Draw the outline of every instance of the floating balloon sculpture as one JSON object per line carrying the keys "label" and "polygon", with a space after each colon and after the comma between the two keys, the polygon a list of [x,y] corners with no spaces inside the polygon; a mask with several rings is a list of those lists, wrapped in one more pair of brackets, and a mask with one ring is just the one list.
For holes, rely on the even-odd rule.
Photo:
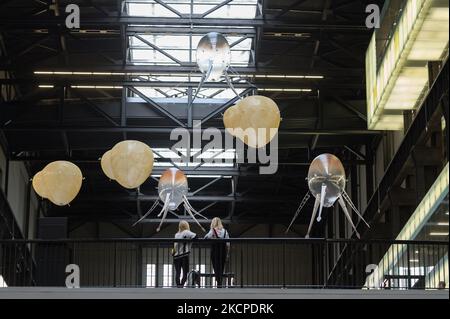
{"label": "floating balloon sculpture", "polygon": [[304,197],[295,214],[286,232],[288,232],[305,204],[310,197],[309,192],[315,197],[315,201],[312,215],[306,237],[308,238],[315,218],[318,210],[317,222],[321,221],[321,215],[323,207],[332,207],[337,199],[347,219],[355,231],[358,238],[360,237],[352,220],[346,205],[346,201],[350,206],[369,228],[370,227],[353,203],[345,191],[346,177],[344,168],[340,160],[334,155],[325,153],[318,156],[314,159],[310,165],[307,178],[309,191]]}
{"label": "floating balloon sculpture", "polygon": [[112,180],[116,180],[120,185],[126,188],[131,189],[137,188],[146,181],[152,172],[154,160],[153,153],[149,146],[139,141],[128,140],[120,142],[102,156],[101,161],[101,167],[106,176]]}
{"label": "floating balloon sculpture", "polygon": [[46,198],[56,205],[61,206],[68,205],[78,194],[81,188],[83,178],[81,170],[73,163],[65,161],[56,161],[49,164],[41,171],[34,175],[32,182],[32,185],[37,194],[43,198]]}
{"label": "floating balloon sculpture", "polygon": [[[195,217],[194,215],[197,215],[205,219],[207,219],[193,208],[186,197],[188,193],[188,182],[184,173],[176,168],[168,168],[161,176],[158,183],[158,190],[159,198],[162,202],[163,206],[158,216],[162,218],[157,230],[159,232],[163,223],[166,218],[169,211],[173,211],[177,209],[182,202],[186,210],[203,231],[205,230]],[[156,200],[155,202],[148,212],[141,217],[133,226],[134,226],[146,218],[159,204],[159,200]]]}
{"label": "floating balloon sculpture", "polygon": [[246,144],[254,148],[259,148],[264,146],[270,142],[277,133],[280,123],[280,112],[276,103],[268,97],[254,95],[256,96],[249,96],[241,100],[236,104],[225,111],[223,121],[228,132],[241,140]]}

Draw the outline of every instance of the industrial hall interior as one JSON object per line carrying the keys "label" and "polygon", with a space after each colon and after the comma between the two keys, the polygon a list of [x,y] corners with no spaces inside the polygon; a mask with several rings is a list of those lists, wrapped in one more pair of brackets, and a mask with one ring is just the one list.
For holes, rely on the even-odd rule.
{"label": "industrial hall interior", "polygon": [[385,298],[449,299],[449,136],[448,131],[449,109],[449,0],[13,0],[1,0],[0,5],[0,298],[190,298],[221,299]]}

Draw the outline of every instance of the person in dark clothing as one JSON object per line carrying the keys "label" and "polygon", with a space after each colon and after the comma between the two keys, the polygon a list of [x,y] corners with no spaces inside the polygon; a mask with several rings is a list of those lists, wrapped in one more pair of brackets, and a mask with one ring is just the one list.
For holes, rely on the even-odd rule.
{"label": "person in dark clothing", "polygon": [[[189,271],[189,257],[192,245],[191,243],[185,242],[177,242],[174,244],[173,257],[173,261],[175,269],[175,282],[178,288],[183,288],[187,280],[187,276]],[[175,239],[192,239],[196,237],[196,234],[190,231],[189,224],[185,221],[180,221],[179,226],[179,231],[175,235]],[[181,277],[181,272],[183,273]]]}
{"label": "person in dark clothing", "polygon": [[[216,283],[218,288],[222,288],[223,275],[226,262],[229,256],[230,243],[220,242],[212,244],[211,249],[211,260],[215,276]],[[226,239],[230,238],[228,233],[223,227],[221,219],[217,217],[214,217],[211,223],[210,231],[206,234],[205,239]]]}

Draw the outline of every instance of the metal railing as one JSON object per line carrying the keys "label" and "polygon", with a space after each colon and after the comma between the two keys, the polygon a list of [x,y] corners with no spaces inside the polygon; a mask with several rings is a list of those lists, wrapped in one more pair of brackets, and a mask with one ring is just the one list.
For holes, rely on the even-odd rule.
{"label": "metal railing", "polygon": [[[287,238],[247,238],[226,240],[230,245],[230,257],[222,256],[225,265],[223,271],[223,286],[237,288],[257,287],[262,288],[314,288],[435,289],[442,288],[444,283],[448,283],[448,271],[437,271],[437,267],[447,255],[449,243],[429,241],[342,240]],[[69,273],[65,273],[67,265],[74,264],[79,267],[81,287],[175,287],[172,251],[174,243],[187,244],[187,240],[157,239],[53,240],[0,240],[0,273],[6,286],[65,286]],[[189,271],[197,270],[197,281],[190,273],[186,286],[214,287],[216,283],[214,270],[211,257],[211,248],[213,244],[225,243],[224,240],[205,240],[199,239],[191,241],[192,248],[189,260]],[[392,257],[386,269],[375,269],[389,248],[398,246],[401,252]],[[368,275],[376,270],[382,277],[372,286],[367,284]],[[333,267],[338,258],[349,259],[344,268]],[[356,250],[357,254],[340,255]]]}

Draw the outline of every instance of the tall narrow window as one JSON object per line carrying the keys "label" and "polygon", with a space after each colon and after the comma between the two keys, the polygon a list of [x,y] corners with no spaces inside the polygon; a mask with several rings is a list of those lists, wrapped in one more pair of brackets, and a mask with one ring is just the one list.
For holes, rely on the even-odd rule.
{"label": "tall narrow window", "polygon": [[8,287],[1,274],[0,276],[0,288],[6,288]]}
{"label": "tall narrow window", "polygon": [[[198,271],[202,274],[205,274],[206,272],[206,265],[204,264],[200,264],[202,265],[197,264],[195,268]],[[201,287],[205,287],[206,285],[206,278],[203,276],[201,276],[200,285]]]}
{"label": "tall narrow window", "polygon": [[156,285],[156,265],[154,264],[147,264],[146,267],[146,287],[155,287]]}
{"label": "tall narrow window", "polygon": [[169,287],[173,286],[173,273],[172,264],[164,264],[163,267],[163,287]]}

